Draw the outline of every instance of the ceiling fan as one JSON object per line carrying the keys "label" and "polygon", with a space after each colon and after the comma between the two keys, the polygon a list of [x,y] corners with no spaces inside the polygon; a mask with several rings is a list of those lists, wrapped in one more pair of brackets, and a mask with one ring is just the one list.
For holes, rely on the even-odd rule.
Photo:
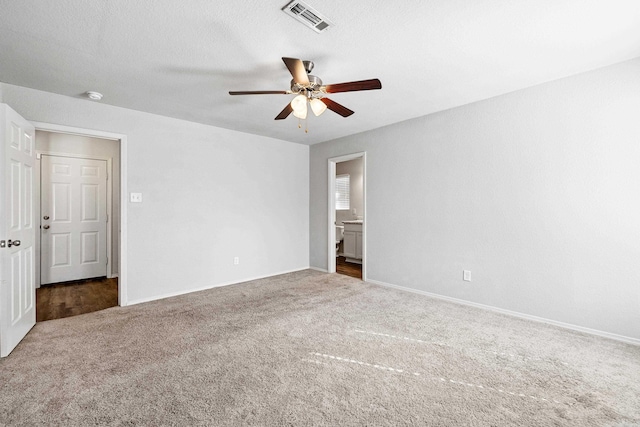
{"label": "ceiling fan", "polygon": [[290,90],[280,91],[229,91],[230,95],[292,94],[298,95],[275,117],[275,121],[287,118],[291,113],[300,119],[307,119],[308,104],[316,116],[322,114],[327,108],[344,117],[352,115],[353,111],[326,97],[326,94],[345,92],[381,89],[381,82],[377,79],[373,79],[325,85],[319,77],[310,74],[314,66],[312,61],[301,61],[300,59],[283,57],[282,59],[293,77],[291,81]]}

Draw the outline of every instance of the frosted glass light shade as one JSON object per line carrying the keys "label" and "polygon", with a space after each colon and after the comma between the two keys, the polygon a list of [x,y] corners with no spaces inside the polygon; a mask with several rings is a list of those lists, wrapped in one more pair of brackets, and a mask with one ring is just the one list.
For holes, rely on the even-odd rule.
{"label": "frosted glass light shade", "polygon": [[307,99],[305,95],[300,94],[293,98],[293,99],[290,104],[294,112],[302,113],[302,112],[307,110]]}
{"label": "frosted glass light shade", "polygon": [[307,115],[307,110],[306,105],[305,103],[304,109],[300,111],[295,111],[294,109],[293,114],[294,116],[300,119],[306,119]]}
{"label": "frosted glass light shade", "polygon": [[307,115],[307,98],[305,95],[299,94],[292,100],[290,104],[293,110],[293,115],[300,119],[306,119]]}
{"label": "frosted glass light shade", "polygon": [[322,114],[327,108],[326,104],[319,99],[311,99],[309,102],[312,110],[315,116],[318,116]]}

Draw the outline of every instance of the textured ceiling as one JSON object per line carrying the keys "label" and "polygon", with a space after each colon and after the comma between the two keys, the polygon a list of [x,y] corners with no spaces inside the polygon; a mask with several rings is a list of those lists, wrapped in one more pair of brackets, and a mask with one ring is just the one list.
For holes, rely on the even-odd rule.
{"label": "textured ceiling", "polygon": [[[305,144],[316,143],[406,120],[640,56],[640,0],[409,0],[404,1],[354,0],[310,0],[306,1],[336,25],[320,35],[280,11],[289,0],[177,0],[0,0],[0,81],[75,97],[90,89],[104,93],[103,103]],[[293,95],[229,96],[228,90],[288,90],[291,76],[282,62],[282,55],[315,61],[314,73],[328,84],[379,77],[383,90],[334,94],[331,98],[356,112],[347,119],[328,111],[321,116],[308,118],[309,134],[304,133],[293,116],[281,121],[273,121]]]}

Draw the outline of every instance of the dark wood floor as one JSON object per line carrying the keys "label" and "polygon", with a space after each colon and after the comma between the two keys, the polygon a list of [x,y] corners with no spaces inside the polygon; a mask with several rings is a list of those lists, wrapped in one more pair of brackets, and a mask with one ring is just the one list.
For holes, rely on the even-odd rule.
{"label": "dark wood floor", "polygon": [[118,305],[118,279],[97,278],[84,280],[47,285],[42,285],[36,292],[36,321],[43,321],[68,317],[96,311]]}
{"label": "dark wood floor", "polygon": [[346,258],[342,256],[336,257],[336,271],[337,273],[357,278],[362,279],[362,265],[354,263],[346,262]]}

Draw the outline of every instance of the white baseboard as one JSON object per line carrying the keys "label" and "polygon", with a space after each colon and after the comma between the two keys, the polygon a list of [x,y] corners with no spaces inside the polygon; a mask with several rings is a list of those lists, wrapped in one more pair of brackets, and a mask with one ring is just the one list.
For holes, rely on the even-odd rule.
{"label": "white baseboard", "polygon": [[317,267],[316,267],[311,266],[307,268],[309,269],[325,273],[328,273],[328,270],[326,269],[324,269]]}
{"label": "white baseboard", "polygon": [[112,278],[118,278],[119,276],[116,272],[115,274],[111,274],[107,275],[107,278],[111,279]]}
{"label": "white baseboard", "polygon": [[278,272],[260,276],[245,278],[237,280],[215,284],[192,289],[158,295],[150,297],[133,300],[129,300],[126,305],[129,306],[149,302],[163,299],[187,294],[220,287],[232,285],[236,284],[275,276],[290,273],[301,271],[309,269],[309,267],[302,268]]}
{"label": "white baseboard", "polygon": [[562,322],[500,308],[451,297],[410,288],[370,279],[365,282],[396,289],[450,302],[483,309],[524,319],[548,324],[572,330],[631,344],[640,346],[640,339],[625,336]]}

